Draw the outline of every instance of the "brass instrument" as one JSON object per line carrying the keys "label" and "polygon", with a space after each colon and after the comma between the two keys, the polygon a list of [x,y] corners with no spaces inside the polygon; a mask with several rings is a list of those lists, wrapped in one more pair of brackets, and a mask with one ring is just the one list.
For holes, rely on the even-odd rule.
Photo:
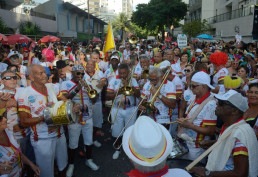
{"label": "brass instrument", "polygon": [[147,109],[152,111],[156,109],[155,108],[154,103],[161,89],[164,84],[164,83],[166,80],[171,71],[172,68],[170,66],[170,69],[166,71],[166,72],[162,79],[163,79],[159,87],[156,92],[151,99],[151,100],[148,101],[143,103],[142,105]]}
{"label": "brass instrument", "polygon": [[149,76],[149,69],[145,69],[145,71],[144,69],[141,75],[142,80],[143,79],[147,79]]}
{"label": "brass instrument", "polygon": [[87,83],[85,80],[80,80],[79,83],[83,86],[87,93],[90,99],[95,99],[96,98],[98,93],[97,92],[96,90],[91,88]]}
{"label": "brass instrument", "polygon": [[135,67],[133,68],[132,68],[131,72],[129,74],[130,77],[127,79],[129,81],[128,85],[126,85],[122,87],[119,89],[119,93],[120,93],[126,96],[130,96],[134,94],[133,88],[132,88],[131,84],[132,80]]}
{"label": "brass instrument", "polygon": [[129,39],[129,43],[133,45],[137,43],[138,41],[138,37],[134,35],[131,35]]}

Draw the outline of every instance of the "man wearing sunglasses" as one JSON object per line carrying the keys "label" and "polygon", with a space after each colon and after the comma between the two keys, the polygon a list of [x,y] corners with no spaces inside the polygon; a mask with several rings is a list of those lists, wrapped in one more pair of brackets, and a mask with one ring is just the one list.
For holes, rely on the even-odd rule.
{"label": "man wearing sunglasses", "polygon": [[27,71],[27,67],[21,64],[20,55],[17,51],[12,51],[8,54],[7,58],[8,57],[11,64],[16,66],[18,67],[18,71],[21,78],[18,83],[20,87],[26,87],[27,85],[27,79],[26,79],[28,75]]}
{"label": "man wearing sunglasses", "polygon": [[84,145],[86,150],[86,159],[85,164],[90,168],[95,171],[100,168],[93,162],[92,156],[93,134],[93,114],[92,110],[93,106],[86,89],[83,83],[84,75],[85,77],[85,72],[83,66],[79,65],[75,65],[72,69],[72,79],[61,83],[59,96],[63,95],[67,98],[80,105],[81,113],[78,117],[78,119],[75,123],[68,125],[69,141],[68,151],[68,155],[69,159],[68,160],[69,165],[65,176],[69,177],[73,176],[74,168],[74,159],[76,150],[78,147],[80,135],[82,132]]}
{"label": "man wearing sunglasses", "polygon": [[214,88],[214,87],[210,85],[210,77],[206,72],[201,71],[194,74],[191,79],[190,88],[195,96],[191,99],[190,103],[185,112],[186,118],[179,118],[178,121],[180,127],[178,130],[178,136],[186,141],[187,146],[189,150],[188,154],[182,157],[190,160],[195,160],[199,156],[205,151],[200,147],[199,143],[204,140],[209,140],[209,137],[215,134],[216,124],[217,120],[217,116],[215,114],[216,102],[213,96],[211,95],[210,90]]}
{"label": "man wearing sunglasses", "polygon": [[230,90],[224,94],[217,94],[214,96],[218,99],[217,107],[215,112],[218,117],[220,117],[223,122],[224,123],[220,132],[220,135],[217,142],[221,142],[213,146],[214,147],[208,157],[208,160],[205,168],[201,167],[194,167],[191,171],[199,176],[211,177],[216,176],[242,176],[257,177],[258,173],[258,145],[255,133],[251,127],[247,124],[243,117],[244,112],[246,112],[248,108],[248,103],[247,98],[244,97],[239,93],[233,90]]}

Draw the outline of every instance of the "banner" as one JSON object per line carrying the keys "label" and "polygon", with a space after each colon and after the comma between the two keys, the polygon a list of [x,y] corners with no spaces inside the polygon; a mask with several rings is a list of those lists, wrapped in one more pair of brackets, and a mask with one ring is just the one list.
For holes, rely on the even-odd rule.
{"label": "banner", "polygon": [[177,40],[178,46],[181,50],[182,48],[187,46],[187,36],[184,34],[178,34],[177,36]]}

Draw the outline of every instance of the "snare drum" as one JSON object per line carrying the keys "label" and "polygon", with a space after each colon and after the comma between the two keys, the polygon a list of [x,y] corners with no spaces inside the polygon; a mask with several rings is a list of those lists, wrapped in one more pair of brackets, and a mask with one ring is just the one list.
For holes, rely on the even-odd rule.
{"label": "snare drum", "polygon": [[65,102],[58,108],[57,113],[56,115],[53,115],[51,108],[49,108],[47,107],[43,112],[44,119],[47,125],[51,126],[52,125],[61,125],[75,123],[76,121],[76,116],[74,112],[72,111],[73,107],[73,103],[69,100]]}
{"label": "snare drum", "polygon": [[189,151],[186,144],[185,145],[184,140],[177,138],[172,138],[173,143],[173,147],[171,152],[168,158],[172,159],[183,156],[184,155],[189,152]]}

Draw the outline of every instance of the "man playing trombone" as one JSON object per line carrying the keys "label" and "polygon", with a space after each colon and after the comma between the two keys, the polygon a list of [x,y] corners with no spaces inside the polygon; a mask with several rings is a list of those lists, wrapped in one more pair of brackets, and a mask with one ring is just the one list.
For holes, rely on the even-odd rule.
{"label": "man playing trombone", "polygon": [[162,73],[160,69],[155,67],[151,67],[149,71],[149,80],[144,86],[141,95],[141,99],[143,99],[147,102],[142,102],[144,103],[139,106],[139,109],[143,111],[146,114],[151,117],[158,123],[162,124],[167,128],[169,128],[169,125],[165,125],[170,122],[171,112],[172,114],[172,109],[175,108],[176,102],[176,88],[173,82],[167,81],[167,77],[169,73],[166,73],[162,80]]}
{"label": "man playing trombone", "polygon": [[[118,68],[118,73],[119,73],[118,77],[111,79],[108,85],[107,90],[107,94],[106,96],[107,100],[114,100],[114,102],[111,109],[111,114],[112,134],[113,137],[118,139],[117,143],[114,143],[114,148],[119,149],[116,147],[119,147],[121,143],[121,137],[119,137],[120,134],[124,127],[126,128],[134,124],[134,123],[136,119],[136,114],[133,113],[137,110],[136,103],[136,98],[140,96],[140,92],[139,87],[137,82],[133,77],[133,73],[130,73],[129,65],[125,64],[120,64]],[[113,159],[117,159],[119,156],[120,152],[121,151],[117,150],[116,151],[113,155]],[[127,127],[124,126],[126,125]]]}

